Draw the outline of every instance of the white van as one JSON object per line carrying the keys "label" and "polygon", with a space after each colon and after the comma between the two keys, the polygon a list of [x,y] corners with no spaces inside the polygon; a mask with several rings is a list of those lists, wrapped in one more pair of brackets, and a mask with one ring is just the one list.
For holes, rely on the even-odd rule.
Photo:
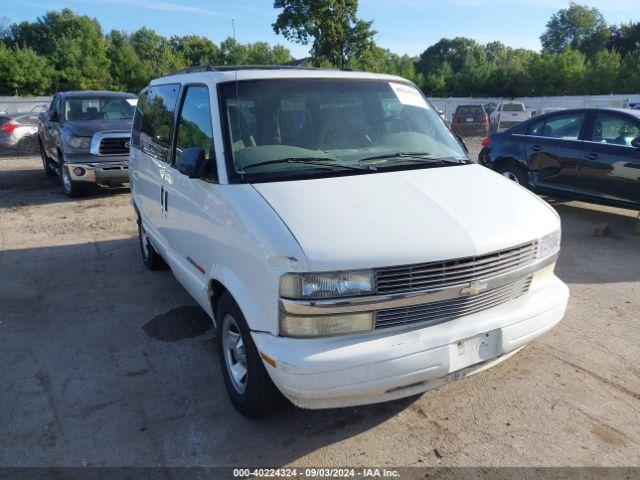
{"label": "white van", "polygon": [[143,262],[153,271],[167,264],[184,287],[215,321],[221,366],[229,396],[239,412],[254,419],[268,412],[282,394],[298,406],[309,408],[343,407],[379,402],[414,395],[483,370],[509,357],[530,341],[553,328],[564,316],[569,290],[553,273],[560,246],[560,219],[554,210],[538,197],[500,175],[469,161],[464,149],[419,90],[412,83],[395,76],[323,70],[274,68],[225,70],[208,67],[191,69],[155,80],[140,95],[133,126],[130,165],[133,206],[138,217]]}

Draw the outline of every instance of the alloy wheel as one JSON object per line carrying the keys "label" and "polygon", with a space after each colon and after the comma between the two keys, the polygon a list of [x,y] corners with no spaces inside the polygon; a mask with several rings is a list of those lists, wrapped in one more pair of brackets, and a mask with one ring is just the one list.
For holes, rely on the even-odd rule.
{"label": "alloy wheel", "polygon": [[240,329],[236,320],[231,314],[227,313],[223,318],[222,331],[222,341],[224,352],[225,365],[229,374],[232,384],[237,393],[242,394],[246,391],[247,385],[247,361],[246,352]]}

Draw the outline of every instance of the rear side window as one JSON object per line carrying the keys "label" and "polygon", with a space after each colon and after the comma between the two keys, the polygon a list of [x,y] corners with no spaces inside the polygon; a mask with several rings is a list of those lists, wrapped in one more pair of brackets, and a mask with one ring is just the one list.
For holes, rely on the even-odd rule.
{"label": "rear side window", "polygon": [[567,115],[549,118],[545,120],[531,124],[528,131],[529,135],[567,140],[578,140],[580,135],[585,118],[585,114],[579,114]]}
{"label": "rear side window", "polygon": [[168,156],[175,110],[180,84],[151,86],[140,95],[134,120],[132,139],[134,146],[162,161],[168,161]]}
{"label": "rear side window", "polygon": [[591,141],[624,146],[631,146],[631,142],[636,138],[640,136],[640,122],[636,122],[626,117],[607,113],[598,113],[596,116]]}
{"label": "rear side window", "polygon": [[204,149],[207,161],[212,159],[212,148],[213,136],[209,95],[208,89],[203,86],[189,86],[186,92],[181,110],[176,133],[176,147],[174,165],[180,166],[182,152],[191,148],[200,148]]}

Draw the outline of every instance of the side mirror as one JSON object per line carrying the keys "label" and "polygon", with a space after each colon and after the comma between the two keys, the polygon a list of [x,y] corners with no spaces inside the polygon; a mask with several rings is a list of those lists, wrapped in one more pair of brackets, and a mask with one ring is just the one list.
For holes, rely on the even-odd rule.
{"label": "side mirror", "polygon": [[469,149],[464,140],[459,134],[455,134],[456,138],[467,154],[469,153]]}
{"label": "side mirror", "polygon": [[632,139],[631,145],[636,148],[640,148],[640,137],[638,137],[633,140]]}
{"label": "side mirror", "polygon": [[180,163],[177,167],[177,170],[190,178],[206,178],[208,175],[207,169],[209,161],[206,158],[206,153],[204,149],[200,147],[193,147],[183,150],[180,159]]}

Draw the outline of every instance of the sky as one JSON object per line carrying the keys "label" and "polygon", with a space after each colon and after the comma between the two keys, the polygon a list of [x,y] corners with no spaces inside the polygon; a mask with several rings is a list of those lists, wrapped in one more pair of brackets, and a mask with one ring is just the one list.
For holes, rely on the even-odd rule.
{"label": "sky", "polygon": [[[540,50],[539,38],[552,14],[570,3],[559,0],[360,0],[359,17],[368,20],[373,20],[377,44],[399,54],[417,55],[443,37],[467,36],[483,43],[498,40],[509,46]],[[166,36],[193,34],[205,36],[218,43],[233,33],[231,20],[235,20],[236,39],[242,43],[266,41],[272,44],[280,43],[288,47],[296,58],[307,57],[308,47],[290,43],[274,33],[271,26],[277,15],[272,0],[0,0],[0,16],[7,16],[12,22],[33,21],[49,10],[59,10],[66,7],[78,13],[97,18],[105,30],[117,29],[132,32],[143,26],[147,26]],[[599,8],[609,23],[640,21],[640,0],[582,0],[582,3]]]}

